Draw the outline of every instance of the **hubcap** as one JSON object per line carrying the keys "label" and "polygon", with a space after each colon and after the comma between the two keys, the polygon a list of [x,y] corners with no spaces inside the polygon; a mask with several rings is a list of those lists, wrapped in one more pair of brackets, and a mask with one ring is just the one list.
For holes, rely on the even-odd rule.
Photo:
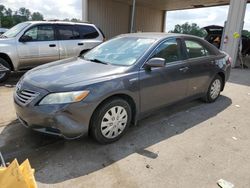
{"label": "hubcap", "polygon": [[115,138],[121,134],[124,130],[127,124],[128,119],[128,115],[127,112],[124,107],[118,106],[114,106],[116,107],[113,107],[106,112],[102,120],[101,125],[101,132],[103,136],[110,139]]}
{"label": "hubcap", "polygon": [[210,92],[210,95],[212,99],[216,99],[219,95],[221,90],[221,83],[219,79],[216,79],[212,84]]}

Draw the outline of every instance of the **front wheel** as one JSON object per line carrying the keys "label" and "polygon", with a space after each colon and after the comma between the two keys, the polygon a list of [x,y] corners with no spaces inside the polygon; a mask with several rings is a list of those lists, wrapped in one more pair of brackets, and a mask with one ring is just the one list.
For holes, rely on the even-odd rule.
{"label": "front wheel", "polygon": [[124,133],[125,133],[131,122],[132,113],[131,108],[127,101],[124,100],[119,98],[115,98],[113,99],[108,101],[103,104],[97,109],[92,118],[91,123],[90,132],[92,136],[93,136],[95,140],[102,144],[107,144],[116,141],[121,138]]}
{"label": "front wheel", "polygon": [[[0,59],[0,83],[8,79],[10,75],[10,71],[4,71],[7,69],[11,70],[11,68],[8,62],[1,58]],[[4,72],[1,72],[2,71]]]}
{"label": "front wheel", "polygon": [[204,99],[205,99],[206,102],[211,103],[216,101],[220,95],[222,88],[222,79],[218,74],[212,81],[210,85],[206,95]]}

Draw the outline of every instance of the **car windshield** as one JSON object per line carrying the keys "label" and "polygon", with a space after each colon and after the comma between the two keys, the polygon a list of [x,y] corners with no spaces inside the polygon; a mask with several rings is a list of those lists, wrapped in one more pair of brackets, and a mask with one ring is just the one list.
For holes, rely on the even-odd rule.
{"label": "car windshield", "polygon": [[29,25],[31,24],[26,22],[25,22],[23,23],[17,24],[17,25],[13,27],[3,34],[4,37],[10,38],[14,37],[19,33],[25,28]]}
{"label": "car windshield", "polygon": [[146,51],[153,44],[155,40],[154,39],[135,37],[119,37],[110,40],[98,46],[84,55],[83,58],[87,60],[93,61],[98,63],[105,63],[115,65],[125,66],[129,66],[135,63]]}

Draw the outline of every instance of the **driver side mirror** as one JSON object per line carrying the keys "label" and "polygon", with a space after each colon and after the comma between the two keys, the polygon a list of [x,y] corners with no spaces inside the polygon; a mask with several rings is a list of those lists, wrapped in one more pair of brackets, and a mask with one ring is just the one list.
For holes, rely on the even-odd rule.
{"label": "driver side mirror", "polygon": [[32,37],[31,37],[27,35],[23,35],[19,40],[19,42],[23,42],[23,43],[27,42],[32,41]]}
{"label": "driver side mirror", "polygon": [[159,67],[165,67],[166,62],[165,59],[161,58],[154,58],[150,59],[147,63],[146,61],[145,67],[146,69],[150,69],[156,67],[154,68]]}

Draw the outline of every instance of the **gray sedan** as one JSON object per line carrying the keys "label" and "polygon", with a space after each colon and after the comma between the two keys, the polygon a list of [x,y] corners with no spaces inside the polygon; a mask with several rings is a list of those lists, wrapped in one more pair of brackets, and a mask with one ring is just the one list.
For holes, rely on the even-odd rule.
{"label": "gray sedan", "polygon": [[64,137],[70,139],[79,137],[88,132],[100,143],[110,143],[119,139],[127,131],[128,127],[155,110],[182,100],[200,98],[207,102],[215,102],[223,90],[231,69],[231,58],[225,53],[218,50],[212,45],[202,39],[193,36],[161,33],[140,33],[136,34],[127,34],[118,36],[98,46],[80,57],[58,61],[38,67],[26,73],[17,84],[14,99],[17,116],[23,125],[34,130]]}

